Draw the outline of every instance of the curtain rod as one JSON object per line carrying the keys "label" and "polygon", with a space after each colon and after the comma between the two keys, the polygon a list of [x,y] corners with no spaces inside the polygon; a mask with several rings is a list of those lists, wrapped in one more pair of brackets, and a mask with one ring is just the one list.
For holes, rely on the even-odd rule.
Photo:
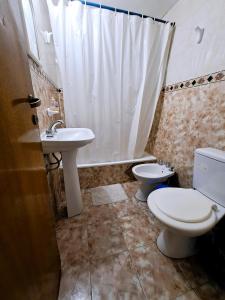
{"label": "curtain rod", "polygon": [[[142,15],[142,14],[129,11],[118,8],[112,7],[105,5],[97,3],[87,1],[83,0],[70,0],[73,1],[78,1],[85,5],[95,7],[104,9],[112,11],[126,14],[133,15],[145,18],[150,18],[157,22],[163,23],[165,24],[169,23],[169,21],[163,20],[158,18],[150,17],[152,16]],[[175,22],[171,22],[171,26],[174,26],[175,24]]]}

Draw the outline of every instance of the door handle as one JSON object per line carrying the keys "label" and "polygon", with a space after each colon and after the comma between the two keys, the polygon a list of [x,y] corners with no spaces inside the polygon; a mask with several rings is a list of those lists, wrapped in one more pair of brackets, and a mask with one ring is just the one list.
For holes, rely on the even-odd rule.
{"label": "door handle", "polygon": [[32,108],[33,108],[37,107],[41,105],[41,100],[40,99],[35,97],[31,95],[28,96],[28,101],[31,107]]}

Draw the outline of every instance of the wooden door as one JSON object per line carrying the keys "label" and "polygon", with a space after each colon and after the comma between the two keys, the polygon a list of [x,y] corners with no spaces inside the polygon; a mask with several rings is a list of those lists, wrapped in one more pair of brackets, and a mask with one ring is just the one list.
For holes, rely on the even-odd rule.
{"label": "wooden door", "polygon": [[32,123],[32,115],[36,115],[36,109],[30,107],[27,101],[27,96],[33,93],[25,46],[26,44],[19,4],[19,0],[5,0],[0,2],[0,298],[6,300],[17,299],[15,300],[57,299],[60,270],[60,264],[57,246],[52,212],[50,207],[46,175],[44,166],[38,127]]}

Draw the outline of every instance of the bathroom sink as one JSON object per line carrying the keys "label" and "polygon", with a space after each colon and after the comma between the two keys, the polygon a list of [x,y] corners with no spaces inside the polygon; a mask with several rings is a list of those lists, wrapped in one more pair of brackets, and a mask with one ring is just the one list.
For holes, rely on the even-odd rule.
{"label": "bathroom sink", "polygon": [[80,190],[79,177],[78,173],[76,160],[77,154],[78,149],[90,143],[95,139],[95,136],[91,129],[85,128],[61,128],[56,131],[53,137],[47,137],[46,133],[41,134],[41,138],[43,150],[45,154],[57,152],[62,152],[62,160],[64,179],[68,218],[79,214],[82,212],[83,204]]}
{"label": "bathroom sink", "polygon": [[65,152],[70,151],[74,149],[82,147],[89,143],[93,141],[95,137],[94,133],[90,129],[86,128],[59,128],[53,137],[47,137],[45,132],[41,135],[41,139],[42,143],[43,151],[46,155],[48,153],[59,152]]}

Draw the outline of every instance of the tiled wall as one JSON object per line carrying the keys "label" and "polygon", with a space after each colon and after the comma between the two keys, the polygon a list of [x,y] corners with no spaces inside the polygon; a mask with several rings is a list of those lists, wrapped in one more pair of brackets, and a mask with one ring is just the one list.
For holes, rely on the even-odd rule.
{"label": "tiled wall", "polygon": [[132,173],[132,167],[135,165],[132,163],[125,163],[123,164],[117,164],[106,166],[99,166],[88,168],[80,168],[78,169],[81,188],[91,188],[104,185],[119,183],[123,183],[125,182],[134,180],[134,177]]}
{"label": "tiled wall", "polygon": [[161,93],[153,125],[151,132],[147,149],[159,159],[171,162],[178,174],[181,187],[191,187],[192,183],[194,149],[201,147],[212,147],[225,150],[225,71],[215,73],[189,80],[165,87]]}
{"label": "tiled wall", "polygon": [[[64,120],[63,97],[62,93],[59,93],[57,89],[53,83],[39,66],[31,59],[29,59],[30,68],[32,80],[33,87],[35,96],[41,99],[41,106],[37,108],[37,112],[39,121],[39,127],[41,132],[45,131],[53,120],[62,119]],[[54,100],[58,106],[59,113],[51,117],[47,116],[47,108],[52,107]]]}
{"label": "tiled wall", "polygon": [[[46,130],[51,122],[58,119],[64,119],[63,99],[63,95],[57,91],[57,89],[53,83],[49,80],[47,76],[39,66],[31,59],[29,59],[30,69],[34,94],[37,98],[41,99],[41,106],[37,108],[37,113],[39,121],[39,125],[40,133]],[[50,189],[51,203],[56,216],[57,216],[58,212],[58,208],[64,200],[64,193],[61,181],[60,173],[59,169],[52,171],[48,172],[47,176],[49,184]],[[48,107],[51,107],[53,101],[52,98],[58,103],[59,109],[59,114],[54,115],[53,117],[49,117],[46,111]]]}

